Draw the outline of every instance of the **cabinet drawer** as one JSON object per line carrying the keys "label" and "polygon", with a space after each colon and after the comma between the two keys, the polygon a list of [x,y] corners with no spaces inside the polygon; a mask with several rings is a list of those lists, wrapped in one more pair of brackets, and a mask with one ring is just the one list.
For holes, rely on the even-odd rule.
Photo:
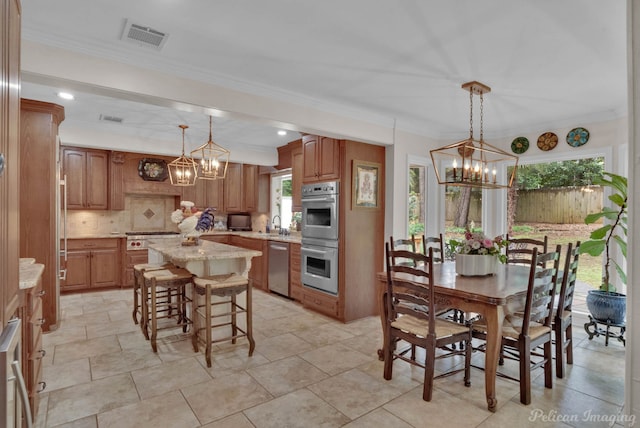
{"label": "cabinet drawer", "polygon": [[43,317],[42,306],[42,299],[36,299],[35,304],[35,309],[29,318],[29,324],[31,341],[31,345],[30,349],[33,350],[37,349],[36,347],[36,343],[39,339],[41,335],[41,328],[45,321]]}
{"label": "cabinet drawer", "polygon": [[335,297],[303,287],[302,290],[302,302],[304,307],[308,308],[333,317],[338,317],[338,299]]}
{"label": "cabinet drawer", "polygon": [[42,345],[42,337],[43,336],[39,335],[36,346],[29,356],[28,366],[29,374],[28,378],[30,383],[31,384],[26,387],[31,390],[36,390],[36,393],[40,389],[38,385],[40,381],[41,376],[42,360],[45,355],[45,352]]}
{"label": "cabinet drawer", "polygon": [[67,250],[72,250],[93,249],[97,248],[106,249],[114,248],[115,249],[119,248],[119,238],[105,238],[103,239],[69,239],[67,242]]}

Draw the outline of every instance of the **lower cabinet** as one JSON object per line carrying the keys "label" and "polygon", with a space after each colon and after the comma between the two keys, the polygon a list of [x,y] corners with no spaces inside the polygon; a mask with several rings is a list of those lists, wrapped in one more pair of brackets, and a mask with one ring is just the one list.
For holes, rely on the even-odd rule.
{"label": "lower cabinet", "polygon": [[201,235],[200,238],[201,239],[205,240],[219,243],[228,244],[230,243],[230,238],[231,236],[226,234],[222,234],[220,235]]}
{"label": "lower cabinet", "polygon": [[148,263],[148,250],[145,249],[143,250],[125,251],[125,257],[124,286],[129,287],[133,287],[134,283],[134,266],[138,264],[143,264]]}
{"label": "lower cabinet", "polygon": [[301,266],[301,244],[295,243],[290,243],[289,265],[290,269],[289,275],[290,289],[290,297],[295,300],[301,302],[302,300]]}
{"label": "lower cabinet", "polygon": [[302,287],[302,300],[303,306],[334,318],[339,316],[338,309],[338,297],[335,297],[328,294],[305,287]]}
{"label": "lower cabinet", "polygon": [[39,403],[40,392],[44,391],[46,383],[42,381],[42,360],[45,355],[45,351],[42,344],[42,326],[45,322],[43,315],[42,297],[45,293],[42,288],[42,280],[40,279],[35,287],[23,290],[25,291],[25,306],[21,308],[22,313],[20,315],[23,320],[22,330],[23,338],[23,349],[22,353],[23,367],[22,369],[26,388],[29,398],[32,417],[35,421],[35,416],[38,409]]}
{"label": "lower cabinet", "polygon": [[230,245],[232,245],[253,250],[261,251],[263,255],[251,259],[251,268],[248,275],[250,280],[252,280],[253,287],[266,291],[268,290],[268,241],[263,239],[257,239],[231,235],[230,238]]}
{"label": "lower cabinet", "polygon": [[121,280],[120,276],[121,256],[118,238],[106,238],[104,239],[69,239],[67,245],[67,276],[60,286],[62,292],[82,290],[97,288],[116,287],[120,285]]}

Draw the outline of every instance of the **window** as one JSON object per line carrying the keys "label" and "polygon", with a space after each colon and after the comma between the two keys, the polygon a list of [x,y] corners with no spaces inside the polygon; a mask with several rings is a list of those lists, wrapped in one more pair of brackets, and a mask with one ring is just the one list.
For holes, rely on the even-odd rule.
{"label": "window", "polygon": [[276,175],[272,176],[271,187],[271,210],[273,226],[278,226],[286,228],[289,228],[292,221],[292,178],[291,174],[286,174],[282,175]]}

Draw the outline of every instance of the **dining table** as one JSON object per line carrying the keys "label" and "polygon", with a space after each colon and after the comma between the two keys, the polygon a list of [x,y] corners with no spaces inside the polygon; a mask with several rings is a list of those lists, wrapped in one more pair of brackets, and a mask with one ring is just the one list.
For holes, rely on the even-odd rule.
{"label": "dining table", "polygon": [[[525,265],[503,264],[498,264],[495,274],[480,276],[463,276],[456,273],[454,260],[433,264],[433,279],[437,303],[443,307],[459,309],[467,313],[473,313],[480,314],[484,319],[487,327],[485,361],[485,392],[489,411],[495,412],[497,408],[496,389],[496,376],[500,350],[502,325],[506,316],[519,310],[523,307],[528,285],[530,267]],[[383,329],[386,338],[387,298],[387,272],[378,272],[379,307]],[[419,283],[425,283],[428,279],[400,273],[402,278]]]}

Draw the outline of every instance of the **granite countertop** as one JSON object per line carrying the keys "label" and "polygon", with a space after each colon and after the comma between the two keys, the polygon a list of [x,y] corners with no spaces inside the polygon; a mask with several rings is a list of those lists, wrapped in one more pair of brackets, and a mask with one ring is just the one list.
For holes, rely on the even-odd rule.
{"label": "granite countertop", "polygon": [[31,258],[27,258],[23,259],[20,259],[19,266],[19,289],[26,289],[35,287],[43,272],[45,266],[42,264],[35,263],[35,259]]}
{"label": "granite countertop", "polygon": [[159,252],[164,256],[174,261],[181,262],[230,259],[245,257],[254,257],[261,256],[262,252],[219,243],[201,240],[198,246],[181,246],[182,238],[166,239],[150,243],[149,248]]}
{"label": "granite countertop", "polygon": [[[203,233],[204,236],[212,236],[233,235],[246,237],[250,238],[295,243],[301,243],[301,235],[295,232],[291,235],[283,236],[285,235],[279,235],[275,233],[267,233],[247,231],[239,231],[217,230]],[[70,234],[66,239],[93,239],[116,238],[126,238],[126,234],[123,232],[112,232],[110,233],[102,233],[87,235],[74,235]]]}

